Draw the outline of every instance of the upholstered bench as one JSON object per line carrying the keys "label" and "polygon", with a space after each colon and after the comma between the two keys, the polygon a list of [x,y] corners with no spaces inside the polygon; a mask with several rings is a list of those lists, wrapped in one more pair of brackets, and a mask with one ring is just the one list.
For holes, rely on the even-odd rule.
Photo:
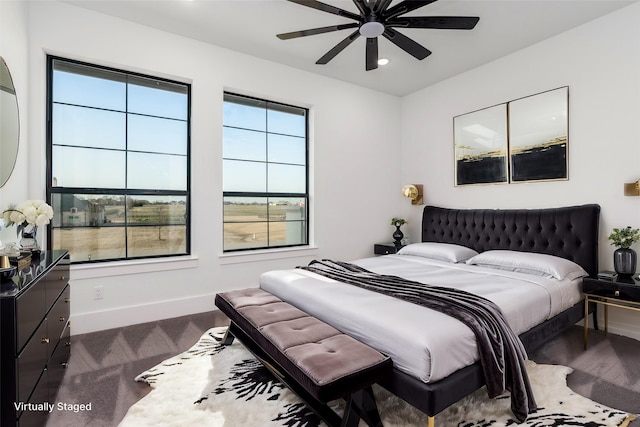
{"label": "upholstered bench", "polygon": [[[215,304],[232,321],[222,344],[229,345],[235,336],[273,373],[296,394],[330,426],[357,426],[360,418],[372,426],[382,426],[371,386],[392,371],[392,363],[390,358],[261,289],[252,288],[216,294]],[[342,398],[346,400],[344,415],[340,417],[327,403]]]}

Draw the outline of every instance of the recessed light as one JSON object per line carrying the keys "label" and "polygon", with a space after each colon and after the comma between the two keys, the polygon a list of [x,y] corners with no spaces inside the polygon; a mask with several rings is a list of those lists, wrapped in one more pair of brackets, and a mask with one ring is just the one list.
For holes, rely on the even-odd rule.
{"label": "recessed light", "polygon": [[378,65],[382,66],[386,65],[390,62],[389,59],[385,58],[380,58],[378,61]]}

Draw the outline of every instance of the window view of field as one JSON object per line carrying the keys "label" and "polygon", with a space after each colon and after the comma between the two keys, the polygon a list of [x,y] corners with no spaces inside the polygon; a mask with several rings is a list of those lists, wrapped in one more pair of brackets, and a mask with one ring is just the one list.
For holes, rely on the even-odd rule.
{"label": "window view of field", "polygon": [[254,248],[298,245],[307,244],[306,231],[306,213],[303,199],[289,199],[272,202],[260,202],[267,198],[256,198],[251,200],[232,202],[233,198],[226,197],[224,207],[224,250],[233,250]]}
{"label": "window view of field", "polygon": [[[68,249],[73,262],[92,261],[163,255],[177,255],[187,253],[186,198],[173,196],[101,196],[82,194],[55,194],[52,200],[55,214],[52,222],[54,249]],[[235,250],[257,248],[302,245],[307,243],[306,198],[224,197],[224,250]]]}
{"label": "window view of field", "polygon": [[180,197],[144,196],[135,197],[109,196],[100,197],[85,195],[58,194],[53,197],[55,215],[53,222],[53,235],[54,249],[63,248],[69,251],[73,262],[126,258],[187,253],[186,200]]}
{"label": "window view of field", "polygon": [[188,203],[189,185],[189,132],[190,85],[181,82],[48,56],[48,90],[47,110],[51,117],[47,135],[48,160],[51,166],[49,181],[53,210],[51,247],[69,250],[72,262],[116,260],[154,256],[186,254],[190,252]]}

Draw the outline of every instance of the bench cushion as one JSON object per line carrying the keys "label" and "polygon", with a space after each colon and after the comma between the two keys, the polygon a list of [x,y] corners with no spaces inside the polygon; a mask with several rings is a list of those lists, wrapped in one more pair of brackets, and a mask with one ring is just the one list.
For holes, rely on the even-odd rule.
{"label": "bench cushion", "polygon": [[254,288],[217,294],[216,305],[284,370],[317,399],[324,402],[347,396],[376,382],[391,371],[392,365],[390,358],[272,295],[266,291]]}

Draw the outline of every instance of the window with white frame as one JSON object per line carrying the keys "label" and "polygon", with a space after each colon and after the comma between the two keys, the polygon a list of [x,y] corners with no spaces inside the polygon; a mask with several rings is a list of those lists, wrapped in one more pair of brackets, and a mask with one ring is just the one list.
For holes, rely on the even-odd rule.
{"label": "window with white frame", "polygon": [[223,247],[225,252],[253,249],[264,249],[308,245],[308,217],[308,109],[230,93],[224,93],[223,141],[223,201],[224,209],[223,222],[224,236]]}
{"label": "window with white frame", "polygon": [[190,85],[155,77],[49,56],[48,61],[48,123],[47,146],[48,168],[48,198],[55,211],[48,245],[53,249],[68,249],[73,263],[133,259],[186,254],[190,253],[189,220]]}

